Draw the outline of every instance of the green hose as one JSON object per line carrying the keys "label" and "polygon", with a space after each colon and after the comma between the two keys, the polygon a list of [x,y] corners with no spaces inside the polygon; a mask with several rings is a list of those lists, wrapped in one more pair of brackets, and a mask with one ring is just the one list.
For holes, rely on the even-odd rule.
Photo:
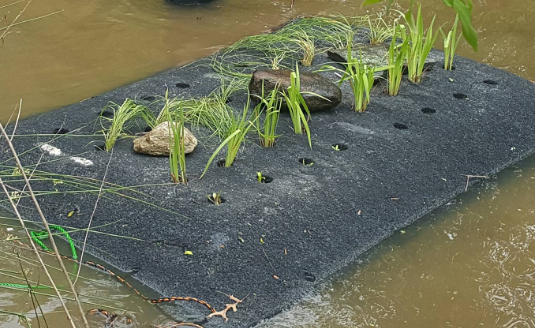
{"label": "green hose", "polygon": [[[68,242],[70,246],[72,255],[72,258],[76,260],[78,259],[76,249],[74,245],[74,243],[68,232],[63,228],[59,226],[55,225],[49,225],[50,229],[53,229],[59,231],[64,235]],[[48,233],[45,231],[38,232],[32,231],[31,230],[30,234],[32,238],[43,250],[48,251],[52,251],[40,240],[43,239],[48,238]]]}
{"label": "green hose", "polygon": [[[49,225],[50,229],[53,229],[59,231],[64,235],[68,242],[70,246],[73,259],[77,260],[77,254],[75,246],[73,241],[68,232],[63,228],[59,226],[55,225]],[[48,238],[48,233],[45,231],[38,232],[30,231],[30,236],[43,250],[48,251],[52,251],[40,240],[43,239]],[[22,284],[4,283],[0,283],[0,287],[24,288],[39,289],[51,288],[52,287],[42,285],[38,286],[30,286]]]}
{"label": "green hose", "polygon": [[0,283],[0,286],[2,286],[16,288],[26,288],[30,287],[32,289],[45,289],[50,288],[52,287],[40,285],[41,286],[30,286],[22,284],[4,283]]}

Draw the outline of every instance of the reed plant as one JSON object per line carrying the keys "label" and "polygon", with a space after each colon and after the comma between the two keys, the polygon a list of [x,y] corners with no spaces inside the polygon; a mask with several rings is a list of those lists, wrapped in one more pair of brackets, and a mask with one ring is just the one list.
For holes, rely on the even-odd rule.
{"label": "reed plant", "polygon": [[457,15],[451,29],[447,35],[440,28],[440,32],[443,38],[444,48],[444,70],[452,70],[455,53],[461,38],[462,34],[457,35],[457,31],[459,16]]}
{"label": "reed plant", "polygon": [[345,69],[341,69],[330,65],[325,66],[320,70],[335,71],[342,74],[341,78],[339,82],[340,86],[345,80],[349,81],[354,97],[353,107],[355,111],[362,112],[366,110],[367,106],[370,102],[370,96],[375,80],[375,73],[381,71],[391,68],[390,66],[378,67],[369,66],[364,63],[361,54],[356,58],[353,57],[351,44],[347,49],[347,62],[344,63]]}
{"label": "reed plant", "polygon": [[216,149],[210,157],[200,178],[202,178],[206,173],[210,165],[221,150],[226,146],[227,148],[224,164],[225,168],[232,166],[242,144],[245,140],[247,134],[254,124],[253,122],[256,121],[256,117],[252,117],[249,113],[250,104],[249,100],[244,107],[241,115],[234,112],[232,108],[228,109],[231,111],[229,114],[231,118],[231,124],[226,133],[227,136]]}
{"label": "reed plant", "polygon": [[400,33],[405,35],[404,26],[398,26],[394,25],[394,34],[390,44],[388,55],[388,62],[389,66],[388,71],[388,89],[389,95],[394,96],[398,94],[404,71],[406,59],[408,52],[409,43],[407,38],[404,38],[402,43],[400,44],[397,43],[396,36]]}
{"label": "reed plant", "polygon": [[412,12],[412,7],[405,13],[404,17],[408,26],[408,30],[405,36],[408,40],[410,45],[408,49],[407,65],[408,71],[408,77],[411,82],[420,83],[424,70],[424,66],[427,58],[439,34],[433,31],[433,27],[436,15],[433,18],[431,23],[428,28],[426,33],[424,35],[423,20],[421,12],[421,4],[418,4],[418,10],[416,19],[415,21]]}
{"label": "reed plant", "polygon": [[294,134],[302,134],[306,132],[310,148],[312,148],[310,130],[308,123],[310,116],[310,112],[301,92],[299,69],[297,63],[295,70],[290,73],[290,85],[286,90],[281,92],[289,111],[290,116],[293,126]]}
{"label": "reed plant", "polygon": [[100,116],[101,124],[104,122],[109,122],[109,127],[105,128],[103,123],[103,132],[105,140],[105,149],[108,151],[112,149],[119,137],[124,136],[124,132],[135,118],[140,118],[149,125],[153,126],[155,121],[154,115],[152,113],[146,106],[136,104],[134,100],[127,98],[121,105],[111,102],[102,111],[109,109],[113,110],[113,116],[109,118],[102,115]]}
{"label": "reed plant", "polygon": [[[279,137],[276,132],[279,120],[282,101],[279,91],[280,86],[278,83],[267,95],[265,94],[264,85],[262,85],[262,95],[259,96],[260,102],[255,108],[256,126],[260,140],[260,144],[264,147],[273,147],[277,138]],[[260,124],[261,110],[265,113],[263,122]]]}
{"label": "reed plant", "polygon": [[177,184],[180,183],[187,185],[188,182],[186,174],[185,147],[185,140],[184,113],[182,107],[179,105],[178,115],[171,115],[171,113],[167,112],[169,130],[170,130],[170,148],[169,161],[172,181]]}

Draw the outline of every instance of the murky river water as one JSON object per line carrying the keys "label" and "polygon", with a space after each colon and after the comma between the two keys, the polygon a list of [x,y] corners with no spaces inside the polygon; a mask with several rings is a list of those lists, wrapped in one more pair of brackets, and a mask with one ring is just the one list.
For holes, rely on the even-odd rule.
{"label": "murky river water", "polygon": [[[332,283],[318,296],[271,320],[264,327],[484,327],[535,328],[535,187],[535,157],[488,181],[412,226],[390,238],[370,252],[364,262]],[[289,9],[291,1],[239,0],[222,0],[206,7],[175,8],[157,0],[151,2],[138,0],[107,1],[97,0],[81,3],[63,0],[30,3],[19,22],[60,11],[53,15],[13,27],[0,48],[0,119],[5,120],[23,97],[23,112],[27,115],[74,102],[208,54],[246,35],[259,33],[298,15],[338,13],[361,14],[360,0],[296,0],[294,10]],[[535,49],[535,34],[531,24],[535,16],[535,2],[531,0],[495,1],[475,0],[474,24],[480,33],[480,50],[477,54],[463,44],[460,54],[535,80],[535,61],[531,60]],[[78,285],[86,310],[98,307],[129,314],[138,328],[163,323],[169,319],[107,275],[88,268],[82,268]],[[0,282],[26,283],[20,269],[21,263],[29,280],[45,282],[45,278],[34,263],[31,252],[13,249],[12,243],[4,241],[10,235],[20,235],[20,230],[6,231],[13,220],[1,220],[0,234]],[[27,292],[0,287],[0,326],[5,327],[27,326],[12,312],[25,315],[37,326],[31,299]],[[37,299],[46,315],[49,327],[67,327],[57,299],[38,294]],[[1,0],[0,5],[0,28],[9,24],[27,3]],[[423,3],[427,14],[437,12],[439,24],[451,19],[453,15],[437,0]],[[93,327],[102,327],[103,317],[89,316]],[[52,290],[42,289],[38,293],[51,294]],[[54,259],[45,257],[48,264],[54,265]],[[59,273],[54,274],[63,288]]]}

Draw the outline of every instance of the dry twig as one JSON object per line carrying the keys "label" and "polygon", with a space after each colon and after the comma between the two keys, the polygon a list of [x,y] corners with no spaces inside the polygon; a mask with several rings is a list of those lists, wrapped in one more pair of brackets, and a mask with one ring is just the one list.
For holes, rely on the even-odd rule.
{"label": "dry twig", "polygon": [[242,299],[241,300],[232,295],[224,294],[227,295],[232,301],[236,302],[231,304],[226,304],[226,306],[224,310],[214,312],[209,315],[208,318],[211,318],[215,316],[219,316],[226,320],[224,322],[228,322],[227,312],[232,308],[233,312],[237,312],[237,305],[243,302],[248,296],[249,295],[246,296]]}
{"label": "dry twig", "polygon": [[468,190],[470,179],[475,178],[481,178],[486,179],[490,178],[488,176],[472,175],[466,175],[462,174],[463,177],[464,175],[467,179],[465,189],[465,193]]}

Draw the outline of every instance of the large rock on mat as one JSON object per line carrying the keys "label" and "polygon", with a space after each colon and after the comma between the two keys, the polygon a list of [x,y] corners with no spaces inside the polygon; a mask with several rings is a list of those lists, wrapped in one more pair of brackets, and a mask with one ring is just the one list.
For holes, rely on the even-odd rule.
{"label": "large rock on mat", "polygon": [[[334,108],[341,102],[342,96],[341,90],[337,85],[320,75],[315,73],[300,72],[300,84],[303,97],[310,111],[313,112],[327,110]],[[264,85],[264,93],[266,94],[273,90],[276,85],[280,84],[280,90],[287,89],[290,85],[290,75],[291,71],[287,70],[258,70],[254,72],[251,80],[249,86],[250,95],[255,99],[262,94],[262,85]]]}
{"label": "large rock on mat", "polygon": [[[144,136],[134,139],[134,152],[145,154],[156,156],[168,156],[170,153],[170,136],[172,139],[172,132],[169,128],[169,122],[163,122],[157,126],[151,131],[145,134]],[[192,153],[198,143],[196,137],[186,128],[184,128],[184,133],[185,153]],[[178,123],[174,123],[178,127]]]}

